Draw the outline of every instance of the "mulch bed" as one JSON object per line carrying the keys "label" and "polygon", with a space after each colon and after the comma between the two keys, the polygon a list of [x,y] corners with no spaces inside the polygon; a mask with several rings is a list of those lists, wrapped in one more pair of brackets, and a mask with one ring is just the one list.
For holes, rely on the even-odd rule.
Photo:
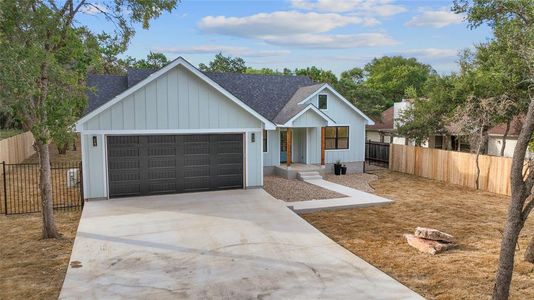
{"label": "mulch bed", "polygon": [[346,195],[341,194],[298,180],[290,180],[276,176],[265,176],[263,189],[274,197],[278,199],[290,202],[295,201],[315,200],[324,199],[329,199],[346,197]]}
{"label": "mulch bed", "polygon": [[[303,215],[306,220],[341,245],[422,295],[429,299],[487,299],[491,298],[505,218],[509,199],[503,196],[391,171],[376,171],[379,180],[372,182],[376,194],[396,201],[392,204],[384,206],[315,213]],[[522,257],[530,239],[534,234],[534,217],[530,217],[520,237],[511,289],[511,299],[534,299],[534,265],[523,261]],[[418,252],[407,244],[403,236],[404,233],[412,233],[417,226],[434,228],[454,235],[459,243],[459,248],[434,256]]]}

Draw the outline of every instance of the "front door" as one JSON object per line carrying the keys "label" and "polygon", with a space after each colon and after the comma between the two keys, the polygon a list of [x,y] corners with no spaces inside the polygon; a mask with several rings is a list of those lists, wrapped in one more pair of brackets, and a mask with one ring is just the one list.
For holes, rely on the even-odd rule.
{"label": "front door", "polygon": [[280,163],[286,163],[287,161],[287,131],[280,131]]}

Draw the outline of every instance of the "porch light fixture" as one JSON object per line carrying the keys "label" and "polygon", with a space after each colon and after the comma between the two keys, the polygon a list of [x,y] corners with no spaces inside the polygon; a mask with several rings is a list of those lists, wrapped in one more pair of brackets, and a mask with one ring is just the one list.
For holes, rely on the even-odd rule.
{"label": "porch light fixture", "polygon": [[254,143],[255,141],[255,133],[251,133],[251,142]]}
{"label": "porch light fixture", "polygon": [[94,136],[93,135],[92,140],[93,147],[97,147],[97,138],[98,137]]}

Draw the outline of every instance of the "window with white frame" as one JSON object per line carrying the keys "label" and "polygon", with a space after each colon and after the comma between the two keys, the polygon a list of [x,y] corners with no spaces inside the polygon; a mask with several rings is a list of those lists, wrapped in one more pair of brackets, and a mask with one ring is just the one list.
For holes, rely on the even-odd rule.
{"label": "window with white frame", "polygon": [[321,109],[326,110],[328,106],[328,98],[326,94],[322,94],[318,96],[318,103],[319,109]]}
{"label": "window with white frame", "polygon": [[331,126],[325,128],[325,149],[328,150],[349,149],[349,126]]}
{"label": "window with white frame", "polygon": [[267,130],[263,130],[263,152],[268,152],[268,145]]}

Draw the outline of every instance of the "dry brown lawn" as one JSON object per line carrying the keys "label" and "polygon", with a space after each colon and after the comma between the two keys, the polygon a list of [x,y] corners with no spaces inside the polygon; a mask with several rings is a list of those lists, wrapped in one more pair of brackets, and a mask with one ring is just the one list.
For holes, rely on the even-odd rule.
{"label": "dry brown lawn", "polygon": [[[81,162],[81,145],[78,137],[76,151],[73,151],[71,146],[68,150],[66,154],[60,155],[56,145],[52,144],[49,145],[50,161],[53,163],[66,163]],[[23,162],[25,163],[37,163],[39,162],[37,153],[30,157]]]}
{"label": "dry brown lawn", "polygon": [[0,216],[0,228],[2,228],[2,239],[0,245],[0,299],[57,299],[64,279],[80,215],[80,210],[72,211],[57,211],[55,215],[59,230],[63,235],[62,239],[41,240],[41,214],[35,214],[12,216]]}
{"label": "dry brown lawn", "polygon": [[[395,200],[394,204],[372,208],[365,208],[307,214],[302,217],[341,245],[422,295],[429,299],[488,299],[491,295],[508,201],[506,197],[400,173],[393,172],[387,171],[375,171],[379,179],[371,183],[377,194]],[[460,245],[458,249],[434,256],[423,254],[407,245],[402,235],[413,232],[416,226],[432,227],[455,235]],[[534,235],[534,217],[531,217],[521,235],[517,254],[511,291],[511,299],[534,299],[534,265],[523,261],[522,257],[530,237]]]}

